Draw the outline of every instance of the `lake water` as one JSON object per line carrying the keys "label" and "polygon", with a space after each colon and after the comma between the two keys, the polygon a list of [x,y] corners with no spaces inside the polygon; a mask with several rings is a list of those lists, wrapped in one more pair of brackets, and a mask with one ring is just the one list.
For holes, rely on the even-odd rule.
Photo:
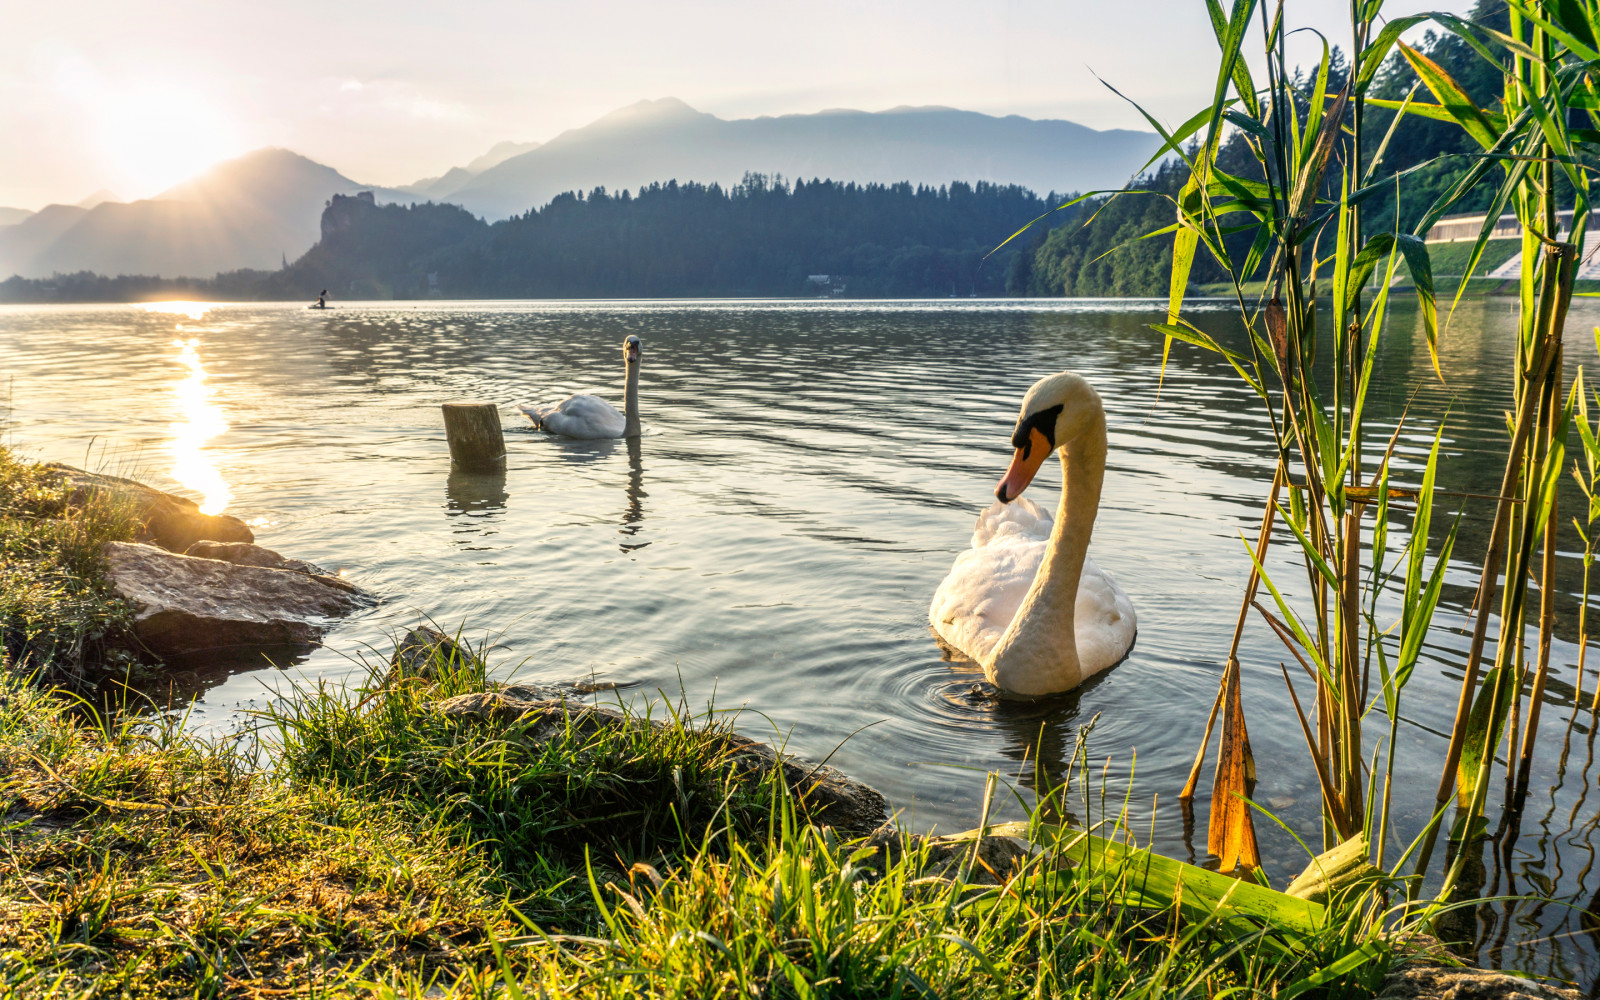
{"label": "lake water", "polygon": [[[224,729],[293,680],[359,681],[363,653],[424,619],[492,643],[501,676],[551,681],[591,678],[627,683],[624,698],[661,698],[731,714],[738,729],[832,764],[884,790],[912,824],[955,830],[977,824],[986,772],[998,770],[1025,796],[1038,765],[1058,774],[1089,721],[1088,756],[1118,790],[1134,775],[1132,810],[1163,853],[1204,863],[1207,774],[1191,834],[1176,805],[1217,685],[1249,565],[1240,535],[1254,539],[1274,459],[1262,409],[1224,363],[1178,346],[1162,382],[1153,302],[731,302],[352,304],[324,313],[273,305],[0,308],[0,359],[11,397],[6,440],[28,456],[132,471],[253,522],[261,544],[336,570],[385,598],[381,607],[334,630],[324,647],[282,671],[239,663],[199,671],[195,724]],[[1033,704],[994,699],[971,668],[943,660],[926,622],[927,605],[1005,466],[1019,397],[1037,377],[1064,368],[1086,375],[1108,403],[1111,458],[1092,553],[1133,598],[1140,634],[1128,660],[1075,694]],[[1592,985],[1600,968],[1584,909],[1600,886],[1592,717],[1572,713],[1579,558],[1563,552],[1561,619],[1530,800],[1520,834],[1492,864],[1486,893],[1551,893],[1550,905],[1487,905],[1480,914],[1482,959]],[[1502,459],[1513,312],[1499,301],[1464,306],[1443,344],[1441,385],[1408,313],[1394,319],[1377,377],[1392,393],[1373,402],[1370,438],[1381,445],[1410,392],[1419,385],[1395,478],[1413,482],[1438,420],[1447,413],[1442,489],[1494,492]],[[1465,657],[1464,619],[1492,509],[1468,500],[1441,624],[1406,696],[1392,860],[1430,810]],[[1254,620],[1242,645],[1243,689],[1260,779],[1255,795],[1310,839],[1318,827],[1315,780],[1279,671],[1283,648]],[[592,390],[621,401],[621,340],[643,337],[640,442],[570,442],[535,433],[509,404]],[[438,404],[461,399],[500,403],[511,455],[504,477],[451,474]],[[1281,887],[1306,860],[1287,834],[1258,823],[1270,876]],[[1591,335],[1600,307],[1582,301],[1569,320],[1568,366],[1595,360]],[[1280,581],[1304,580],[1283,536],[1271,567]],[[1050,462],[1029,495],[1053,508],[1060,471]],[[1003,797],[993,815],[1020,816],[1020,802]],[[1233,321],[1221,305],[1209,317],[1225,334]],[[1580,509],[1572,489],[1562,519]]]}

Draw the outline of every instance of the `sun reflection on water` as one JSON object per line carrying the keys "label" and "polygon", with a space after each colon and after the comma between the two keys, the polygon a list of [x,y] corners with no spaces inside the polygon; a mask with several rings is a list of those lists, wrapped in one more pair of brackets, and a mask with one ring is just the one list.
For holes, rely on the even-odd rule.
{"label": "sun reflection on water", "polygon": [[[175,435],[171,447],[175,463],[171,474],[179,483],[203,495],[200,512],[217,515],[226,509],[232,498],[231,490],[205,450],[206,443],[229,430],[221,407],[211,400],[213,389],[206,384],[207,375],[197,351],[198,339],[173,341],[182,350],[177,360],[187,368],[189,373],[175,388],[184,422],[174,422],[171,427]],[[164,307],[175,303],[159,303]]]}
{"label": "sun reflection on water", "polygon": [[184,300],[145,303],[140,306],[145,312],[150,313],[181,315],[193,320],[198,320],[214,307],[208,303]]}

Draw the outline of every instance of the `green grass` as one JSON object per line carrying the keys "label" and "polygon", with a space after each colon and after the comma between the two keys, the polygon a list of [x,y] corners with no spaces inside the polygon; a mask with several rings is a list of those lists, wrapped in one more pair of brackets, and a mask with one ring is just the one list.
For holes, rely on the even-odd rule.
{"label": "green grass", "polygon": [[129,611],[103,583],[101,551],[107,541],[132,539],[136,523],[133,510],[99,493],[74,506],[69,488],[39,465],[19,460],[10,450],[0,446],[0,635],[1,659],[14,670],[39,673],[51,683],[87,686],[106,673],[120,673],[129,662],[124,635]]}
{"label": "green grass", "polygon": [[[992,866],[966,847],[901,835],[871,845],[812,824],[780,775],[740,751],[725,720],[671,706],[659,720],[595,727],[574,714],[492,721],[438,711],[441,700],[492,688],[481,650],[436,655],[420,676],[371,675],[356,691],[310,684],[261,717],[259,729],[230,739],[200,740],[170,716],[112,716],[39,681],[103,673],[126,613],[99,583],[99,547],[132,532],[132,517],[112,507],[79,507],[41,470],[0,451],[3,624],[11,669],[0,670],[0,997],[290,997],[960,997],[1366,996],[1397,955],[1372,916],[1370,897],[1350,903],[1316,931],[1175,899],[1148,856],[1134,851],[1071,867],[1044,817],[1064,814],[1060,800],[1038,810],[1032,829],[1042,847],[1018,867]],[[1077,814],[1094,814],[1087,792]]]}
{"label": "green grass", "polygon": [[976,858],[933,864],[936,844],[910,837],[876,848],[806,824],[780,783],[729,758],[723,728],[676,713],[665,724],[599,733],[578,725],[532,740],[526,728],[440,716],[433,701],[488,684],[477,659],[416,678],[344,693],[319,685],[277,710],[257,741],[194,739],[166,720],[106,722],[10,675],[0,676],[0,995],[158,997],[258,995],[513,997],[1146,997],[1246,995],[1366,996],[1395,957],[1357,905],[1318,934],[1263,922],[1242,933],[1237,920],[1162,908],[1144,888],[1149,868],[1134,862],[1058,867],[1047,850],[979,885],[963,877],[986,867]]}

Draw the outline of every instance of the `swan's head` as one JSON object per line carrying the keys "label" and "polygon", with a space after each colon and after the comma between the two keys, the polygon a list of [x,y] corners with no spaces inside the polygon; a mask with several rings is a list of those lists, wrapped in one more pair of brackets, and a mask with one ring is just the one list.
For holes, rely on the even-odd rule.
{"label": "swan's head", "polygon": [[639,363],[641,355],[641,339],[636,335],[629,335],[625,340],[623,346],[626,364],[631,366]]}
{"label": "swan's head", "polygon": [[1017,498],[1029,484],[1047,457],[1059,447],[1065,447],[1095,426],[1104,426],[1104,410],[1098,393],[1082,377],[1070,372],[1062,372],[1039,380],[1030,389],[1023,400],[1012,439],[1015,452],[1011,463],[995,490],[995,496],[1004,504]]}

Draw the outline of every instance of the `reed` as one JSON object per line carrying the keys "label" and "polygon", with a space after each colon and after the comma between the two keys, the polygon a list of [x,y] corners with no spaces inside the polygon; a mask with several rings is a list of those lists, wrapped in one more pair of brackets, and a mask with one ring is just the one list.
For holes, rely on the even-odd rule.
{"label": "reed", "polygon": [[[1341,76],[1328,45],[1308,83],[1285,62],[1285,9],[1237,0],[1230,11],[1208,4],[1221,58],[1212,105],[1174,133],[1163,132],[1169,150],[1186,159],[1192,176],[1176,200],[1172,278],[1166,321],[1152,327],[1164,337],[1163,365],[1175,341],[1219,354],[1257,394],[1274,430],[1278,461],[1239,623],[1253,606],[1310,683],[1306,703],[1284,671],[1321,791],[1325,849],[1365,835],[1383,860],[1394,760],[1370,776],[1363,727],[1375,664],[1391,749],[1401,701],[1438,603],[1454,529],[1443,553],[1427,561],[1438,454],[1437,439],[1414,492],[1409,541],[1390,553],[1391,463],[1398,427],[1386,446],[1373,449],[1365,439],[1364,413],[1398,268],[1405,267],[1415,288],[1430,352],[1437,337],[1433,284],[1426,249],[1418,236],[1388,232],[1365,236],[1358,206],[1374,191],[1395,181],[1378,173],[1380,159],[1362,146],[1366,90],[1412,18],[1377,27],[1381,3],[1351,6],[1351,67]],[[1253,869],[1257,858],[1248,799],[1253,785],[1236,642],[1221,683],[1222,743],[1213,790],[1210,847],[1226,868]],[[1236,349],[1187,316],[1184,297],[1195,256],[1207,252],[1229,275],[1246,342]],[[1266,558],[1273,519],[1280,519],[1296,541],[1306,575],[1303,593],[1296,598],[1268,573]],[[1225,169],[1219,156],[1224,129],[1238,130],[1253,160],[1245,171]],[[1387,639],[1377,619],[1380,598],[1397,592],[1402,611],[1397,634]],[[1257,81],[1243,56],[1246,38],[1258,27],[1266,75]],[[1319,359],[1319,321],[1332,349]],[[1271,596],[1267,605],[1256,600],[1257,581]]]}
{"label": "reed", "polygon": [[[1557,486],[1565,467],[1567,431],[1581,392],[1564,393],[1563,335],[1589,209],[1588,174],[1582,163],[1583,144],[1594,136],[1574,127],[1575,111],[1588,106],[1590,120],[1596,122],[1586,59],[1595,58],[1596,13],[1583,4],[1513,3],[1507,33],[1440,14],[1435,19],[1504,71],[1498,108],[1478,108],[1442,69],[1402,45],[1402,51],[1437,103],[1407,109],[1459,125],[1482,146],[1483,156],[1456,187],[1460,191],[1500,173],[1490,211],[1469,259],[1476,263],[1488,242],[1490,223],[1509,206],[1521,223],[1520,309],[1512,384],[1514,413],[1496,516],[1482,564],[1469,656],[1434,808],[1442,815],[1454,792],[1456,807],[1450,836],[1458,846],[1443,887],[1450,892],[1483,826],[1495,748],[1505,739],[1508,759],[1501,830],[1514,829],[1526,795],[1548,674],[1555,613],[1555,559],[1558,548]],[[1499,626],[1491,667],[1483,672],[1490,614],[1499,597]],[[1575,218],[1568,234],[1558,232],[1557,213],[1564,197],[1571,199]],[[1418,858],[1416,872],[1426,873],[1438,828],[1431,829]],[[1525,631],[1532,616],[1539,636],[1530,661]],[[1443,198],[1418,226],[1431,224],[1447,207]],[[1539,605],[1530,606],[1529,580],[1537,581]]]}
{"label": "reed", "polygon": [[[1226,14],[1214,0],[1208,5],[1222,57],[1212,106],[1166,137],[1167,149],[1188,161],[1192,177],[1175,204],[1173,266],[1162,361],[1178,340],[1219,354],[1258,395],[1276,433],[1278,468],[1242,611],[1253,604],[1311,682],[1308,712],[1284,672],[1323,796],[1324,849],[1365,836],[1381,868],[1389,840],[1395,741],[1402,697],[1436,610],[1457,533],[1451,526],[1428,566],[1439,449],[1438,432],[1415,495],[1407,540],[1390,563],[1392,460],[1399,427],[1383,449],[1364,439],[1363,414],[1398,267],[1403,264],[1418,297],[1419,317],[1439,379],[1437,303],[1424,233],[1464,195],[1481,184],[1495,185],[1490,210],[1462,272],[1475,273],[1498,216],[1509,207],[1522,222],[1520,306],[1505,468],[1481,568],[1469,652],[1434,813],[1415,852],[1415,875],[1425,875],[1452,792],[1457,805],[1450,838],[1467,847],[1482,833],[1496,746],[1506,742],[1505,815],[1512,825],[1526,795],[1550,664],[1556,612],[1557,485],[1565,469],[1567,431],[1576,409],[1587,474],[1578,477],[1591,502],[1585,541],[1585,606],[1599,458],[1581,389],[1564,392],[1562,339],[1589,208],[1585,146],[1600,141],[1600,92],[1589,73],[1600,54],[1600,10],[1591,5],[1514,0],[1508,33],[1442,14],[1402,17],[1378,27],[1381,2],[1356,2],[1350,8],[1351,69],[1338,81],[1327,49],[1307,85],[1286,66],[1284,10],[1238,0]],[[1359,205],[1378,187],[1405,183],[1401,176],[1380,176],[1383,147],[1411,115],[1456,123],[1481,146],[1481,157],[1427,209],[1413,231],[1364,234]],[[1225,723],[1214,791],[1211,848],[1229,866],[1250,867],[1248,818],[1232,801],[1249,796],[1252,768],[1232,758],[1227,719],[1242,720],[1236,654],[1230,652],[1219,699]],[[1504,89],[1495,107],[1479,108],[1444,69],[1400,41],[1401,33],[1430,18],[1503,70]],[[1197,252],[1209,253],[1228,273],[1247,342],[1233,350],[1183,313],[1188,274]],[[1267,573],[1264,556],[1274,513],[1294,535],[1308,583],[1289,595]],[[1382,62],[1396,53],[1416,72],[1420,85],[1401,101],[1369,99],[1366,92]],[[1224,172],[1218,157],[1223,127],[1237,129],[1255,160],[1246,174]],[[1363,113],[1370,106],[1395,112],[1376,150],[1364,149]],[[1266,76],[1257,82],[1240,54],[1250,24],[1259,25]],[[1388,723],[1369,756],[1362,725],[1371,705],[1380,705]],[[1452,893],[1468,852],[1458,848],[1444,875],[1440,899]],[[1555,221],[1563,197],[1573,201],[1574,227],[1562,235]],[[1401,607],[1393,635],[1378,618],[1381,601]],[[1287,508],[1277,504],[1278,480],[1294,483]],[[1271,609],[1255,601],[1257,579],[1271,593]],[[1319,320],[1333,350],[1318,360]],[[1489,619],[1498,599],[1499,630],[1489,646]],[[1378,675],[1378,698],[1369,702],[1373,665]],[[1578,110],[1598,128],[1576,128]],[[1530,623],[1538,628],[1535,646],[1524,639]]]}

